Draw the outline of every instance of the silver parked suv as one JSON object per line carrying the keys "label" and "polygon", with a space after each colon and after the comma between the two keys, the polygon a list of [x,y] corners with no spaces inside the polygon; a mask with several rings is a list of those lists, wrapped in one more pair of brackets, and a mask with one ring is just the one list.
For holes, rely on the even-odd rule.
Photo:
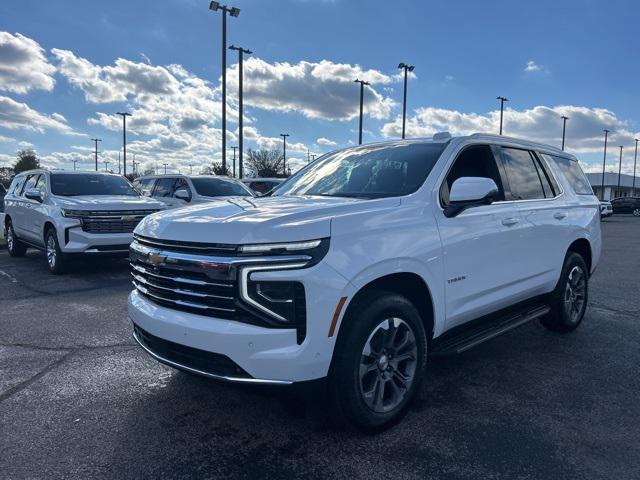
{"label": "silver parked suv", "polygon": [[17,175],[11,184],[5,198],[5,211],[4,228],[9,252],[12,257],[22,257],[29,247],[44,250],[47,256],[47,264],[52,273],[64,272],[69,255],[74,253],[109,254],[127,254],[133,230],[145,216],[163,209],[163,204],[140,195],[124,177],[115,174],[32,170]]}

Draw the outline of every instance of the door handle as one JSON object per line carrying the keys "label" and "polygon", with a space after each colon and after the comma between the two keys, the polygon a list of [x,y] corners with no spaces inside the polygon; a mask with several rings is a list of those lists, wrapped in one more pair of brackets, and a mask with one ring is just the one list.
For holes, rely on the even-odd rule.
{"label": "door handle", "polygon": [[567,212],[557,212],[555,213],[554,214],[554,218],[558,220],[561,220],[567,217]]}
{"label": "door handle", "polygon": [[514,217],[508,217],[510,218],[505,218],[502,220],[502,224],[506,226],[511,226],[517,224],[519,221],[519,219]]}

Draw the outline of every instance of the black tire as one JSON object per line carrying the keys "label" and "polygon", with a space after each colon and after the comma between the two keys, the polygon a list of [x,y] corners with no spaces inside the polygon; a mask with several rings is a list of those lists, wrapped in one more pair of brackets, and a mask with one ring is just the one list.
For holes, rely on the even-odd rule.
{"label": "black tire", "polygon": [[54,228],[50,226],[45,233],[45,255],[49,271],[54,274],[61,274],[66,272],[68,263],[66,255],[61,252],[58,241],[56,232]]}
{"label": "black tire", "polygon": [[634,208],[632,212],[633,215],[637,217],[640,217],[640,208]]}
{"label": "black tire", "polygon": [[[552,331],[564,333],[573,331],[579,326],[583,319],[588,302],[588,288],[589,272],[585,261],[581,255],[570,251],[566,257],[558,284],[552,294],[550,303],[551,311],[540,319],[543,326]],[[579,300],[579,305],[575,302]]]}
{"label": "black tire", "polygon": [[27,249],[26,245],[19,241],[15,234],[12,224],[9,219],[5,224],[5,230],[4,234],[7,242],[7,248],[9,253],[11,257],[23,257],[26,253]]}
{"label": "black tire", "polygon": [[[408,299],[395,293],[376,291],[364,295],[350,307],[348,315],[344,320],[334,352],[328,385],[331,401],[340,418],[363,431],[372,432],[383,430],[395,424],[403,417],[418,389],[425,372],[427,355],[427,338],[422,320],[416,308]],[[414,340],[414,347],[409,344],[401,345],[406,340],[411,342],[411,334]],[[365,354],[365,346],[371,346],[370,355]],[[381,391],[382,395],[379,403],[377,394]],[[374,392],[366,396],[365,391]],[[405,381],[406,388],[400,387]],[[386,319],[386,328],[382,327]],[[392,358],[397,353],[397,358]]]}

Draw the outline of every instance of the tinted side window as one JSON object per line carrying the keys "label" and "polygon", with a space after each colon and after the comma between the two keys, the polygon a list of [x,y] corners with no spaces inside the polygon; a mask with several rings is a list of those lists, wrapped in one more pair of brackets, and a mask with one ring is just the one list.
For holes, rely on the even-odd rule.
{"label": "tinted side window", "polygon": [[484,145],[478,145],[466,148],[460,153],[454,162],[440,190],[441,203],[446,206],[449,202],[449,193],[454,181],[461,177],[483,177],[490,178],[494,180],[499,189],[497,200],[504,200],[504,192],[502,183],[496,162],[491,147]]}
{"label": "tinted side window", "polygon": [[40,191],[43,195],[46,193],[47,179],[46,175],[45,174],[41,174],[35,186],[36,189]]}
{"label": "tinted side window", "polygon": [[184,189],[185,190],[189,193],[189,197],[193,196],[192,195],[191,190],[187,181],[183,178],[178,178],[175,183],[174,192],[180,189]]}
{"label": "tinted side window", "polygon": [[546,156],[553,158],[561,171],[566,178],[576,194],[585,195],[592,195],[593,191],[589,182],[577,161],[569,158],[556,156]]}
{"label": "tinted side window", "polygon": [[35,188],[35,186],[39,176],[38,174],[34,174],[29,176],[22,191],[23,195],[27,190]]}
{"label": "tinted side window", "polygon": [[173,189],[176,179],[174,178],[161,178],[157,180],[155,189],[153,195],[155,197],[161,197],[163,198],[172,197],[173,193]]}
{"label": "tinted side window", "polygon": [[515,200],[544,199],[545,195],[538,170],[534,164],[534,160],[529,151],[511,148],[502,148],[502,154],[505,166],[506,174],[508,179],[512,197]]}
{"label": "tinted side window", "polygon": [[10,192],[15,195],[19,195],[20,193],[26,177],[25,176],[15,177],[14,181],[10,187],[9,192]]}
{"label": "tinted side window", "polygon": [[136,189],[146,196],[150,196],[153,189],[153,184],[154,186],[155,179],[151,178],[145,179],[135,180],[133,184]]}

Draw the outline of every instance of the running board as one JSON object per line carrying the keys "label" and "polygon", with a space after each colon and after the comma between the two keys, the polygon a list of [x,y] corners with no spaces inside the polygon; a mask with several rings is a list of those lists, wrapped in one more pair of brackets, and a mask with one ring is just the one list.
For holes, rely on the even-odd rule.
{"label": "running board", "polygon": [[441,337],[434,340],[431,355],[434,356],[440,356],[458,354],[466,351],[482,343],[498,336],[520,326],[545,314],[550,311],[550,307],[546,305],[536,305],[519,312],[514,313],[494,319],[488,319],[477,323],[473,326],[462,330],[458,332],[447,332]]}

